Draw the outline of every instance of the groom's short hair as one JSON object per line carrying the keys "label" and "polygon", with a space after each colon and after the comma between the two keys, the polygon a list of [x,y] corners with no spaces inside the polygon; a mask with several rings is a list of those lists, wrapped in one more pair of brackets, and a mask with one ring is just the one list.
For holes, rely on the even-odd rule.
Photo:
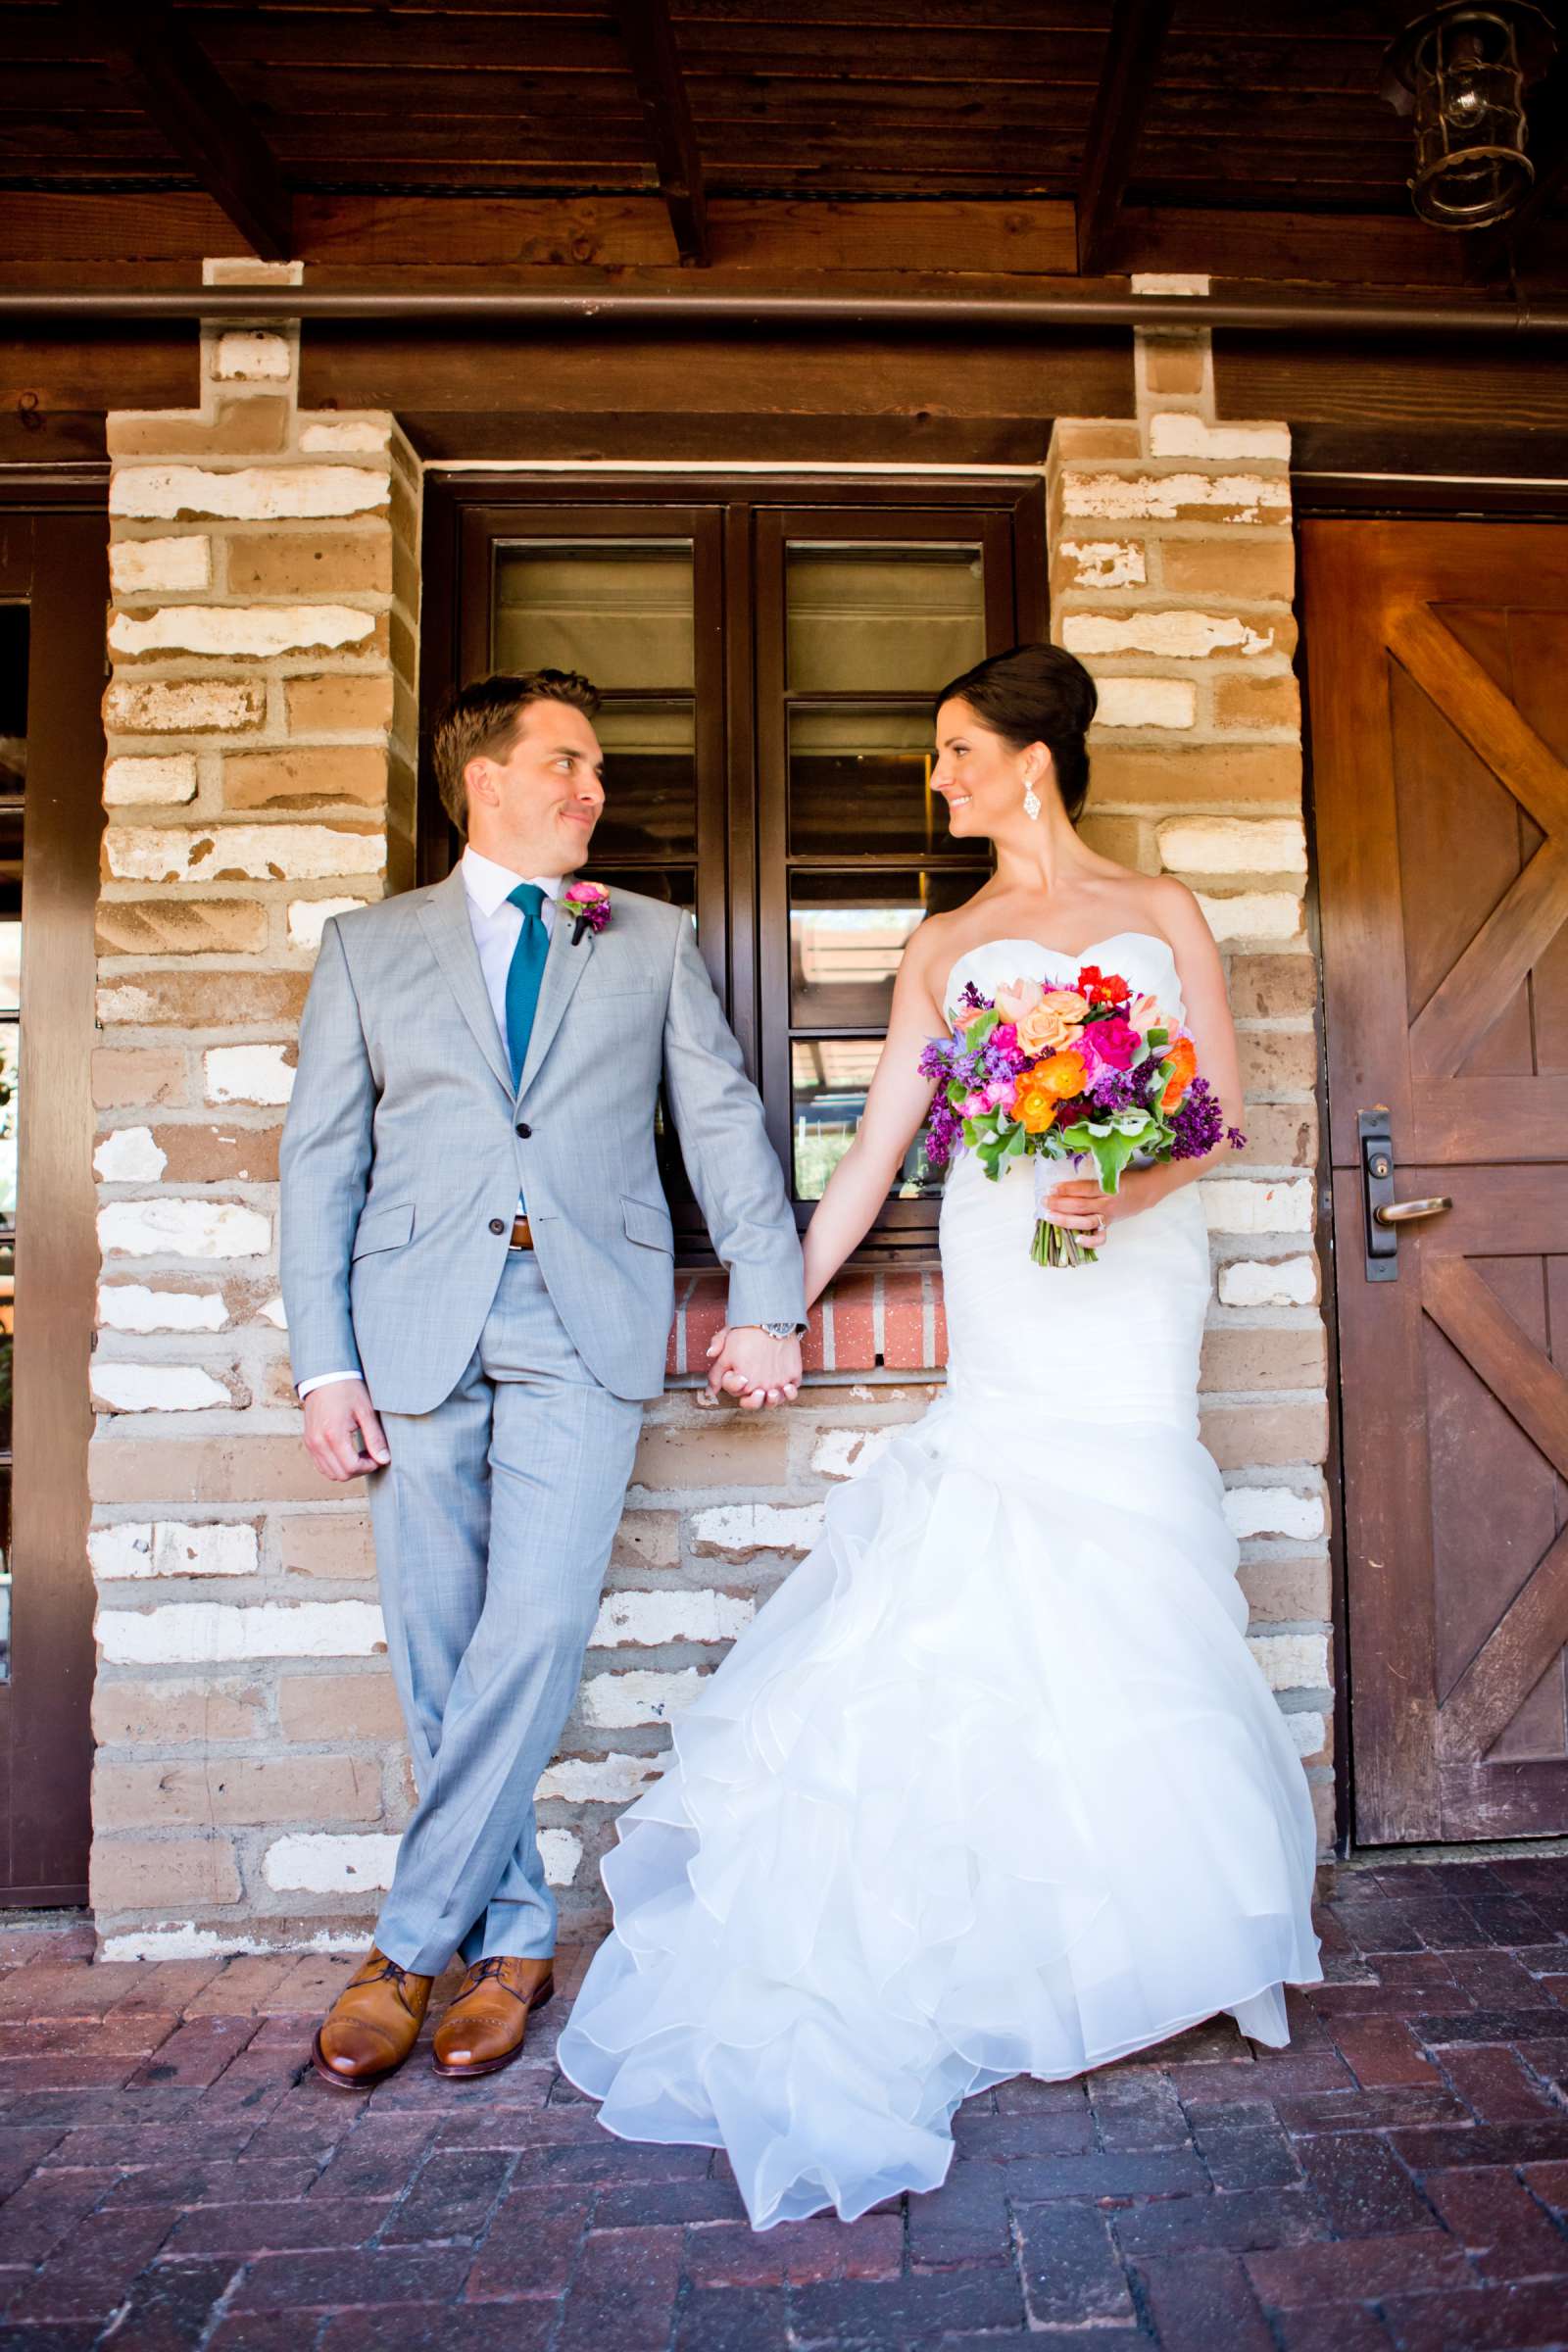
{"label": "groom's short hair", "polygon": [[574,671],[544,668],[524,673],[497,673],[466,684],[450,696],[433,731],[433,760],[440,798],[454,825],[466,837],[467,817],[466,764],[483,756],[503,762],[513,751],[523,716],[532,706],[544,702],[562,703],[579,710],[591,720],[600,709],[600,693],[585,676]]}

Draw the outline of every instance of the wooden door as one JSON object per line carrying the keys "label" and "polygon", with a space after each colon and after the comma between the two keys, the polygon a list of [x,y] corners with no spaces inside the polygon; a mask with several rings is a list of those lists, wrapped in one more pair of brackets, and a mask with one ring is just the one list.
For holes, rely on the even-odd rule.
{"label": "wooden door", "polygon": [[[1546,524],[1321,521],[1302,530],[1340,1338],[1353,1832],[1359,1842],[1484,1838],[1568,1832],[1568,531]],[[1452,1207],[1398,1230],[1396,1259],[1369,1262],[1369,1197],[1380,1189],[1360,1127],[1386,1106],[1391,1198],[1447,1197]]]}
{"label": "wooden door", "polygon": [[88,511],[5,503],[0,495],[0,1904],[66,1905],[86,1900],[93,1662],[92,1582],[87,1561],[89,1373],[96,1273],[90,1067],[94,1029],[94,913],[98,889],[108,531],[101,501]]}

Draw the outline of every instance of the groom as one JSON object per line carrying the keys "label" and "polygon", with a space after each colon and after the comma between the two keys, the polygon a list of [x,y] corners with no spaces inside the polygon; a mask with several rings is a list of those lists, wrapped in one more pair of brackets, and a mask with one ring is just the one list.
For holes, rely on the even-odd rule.
{"label": "groom", "polygon": [[647,1400],[660,1395],[673,1301],[672,1234],[655,1160],[655,1110],[661,1079],[713,1245],[729,1271],[728,1335],[709,1384],[754,1406],[795,1396],[805,1309],[800,1246],[759,1104],[681,911],[645,897],[573,885],[604,804],[595,690],[575,672],[484,678],[458,693],[435,735],[441,798],[467,846],[447,881],[327,920],[300,1031],[297,1078],[282,1142],[281,1281],[308,1451],[329,1479],[367,1474],[387,1640],[419,1788],[370,1952],[317,2033],[313,2062],[329,2082],[361,2090],[397,2069],[416,2043],[434,1979],[458,1951],[468,1971],[433,2040],[436,2071],[455,2079],[490,2073],[518,2055],[529,2012],[551,1994],[555,1914],[534,1834],[533,1794],[575,1693]]}

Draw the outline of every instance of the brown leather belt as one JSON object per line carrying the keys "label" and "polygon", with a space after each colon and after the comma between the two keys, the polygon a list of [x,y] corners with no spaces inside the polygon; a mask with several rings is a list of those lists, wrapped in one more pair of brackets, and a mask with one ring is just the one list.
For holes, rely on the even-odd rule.
{"label": "brown leather belt", "polygon": [[516,1250],[531,1250],[534,1246],[529,1220],[525,1214],[514,1219],[512,1229],[510,1248]]}

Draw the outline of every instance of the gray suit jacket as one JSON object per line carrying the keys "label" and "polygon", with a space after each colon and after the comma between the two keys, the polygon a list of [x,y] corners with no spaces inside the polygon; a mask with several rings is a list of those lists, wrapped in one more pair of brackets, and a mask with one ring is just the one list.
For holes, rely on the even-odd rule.
{"label": "gray suit jacket", "polygon": [[282,1139],[280,1277],[296,1381],[359,1365],[378,1407],[401,1415],[430,1411],[450,1394],[471,1357],[500,1281],[519,1189],[524,1193],[542,1277],[570,1339],[601,1385],[626,1399],[660,1394],[673,1307],[672,1232],[655,1159],[655,1104],[662,1074],[692,1183],[729,1280],[730,1322],[805,1320],[801,1250],[759,1101],[708,979],[688,916],[664,904],[617,889],[607,928],[572,945],[573,917],[558,906],[527,1057],[516,1094],[481,973],[460,870],[443,882],[328,920],[301,1024],[297,1077]]}

